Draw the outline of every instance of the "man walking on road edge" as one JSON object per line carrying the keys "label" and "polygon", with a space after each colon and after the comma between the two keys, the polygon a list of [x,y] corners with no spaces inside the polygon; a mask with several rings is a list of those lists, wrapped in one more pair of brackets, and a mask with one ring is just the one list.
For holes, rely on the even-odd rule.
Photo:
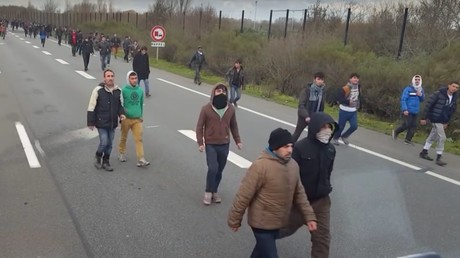
{"label": "man walking on road edge", "polygon": [[108,69],[103,72],[104,78],[104,82],[100,83],[92,92],[88,106],[87,117],[87,126],[92,130],[96,127],[98,131],[100,142],[95,157],[95,166],[98,170],[102,168],[108,171],[113,171],[109,161],[116,127],[118,126],[118,118],[122,121],[126,118],[124,114],[124,110],[122,106],[122,94],[120,88],[114,84],[114,72]]}
{"label": "man walking on road edge", "polygon": [[222,178],[222,174],[226,164],[229,152],[230,136],[230,130],[238,149],[242,148],[234,106],[228,104],[228,99],[227,95],[228,91],[226,86],[219,83],[213,89],[211,95],[211,101],[202,107],[196,127],[196,137],[200,152],[206,151],[206,159],[208,168],[206,180],[206,186],[203,203],[210,206],[211,202],[217,203],[221,203],[221,198],[218,194],[218,188]]}
{"label": "man walking on road edge", "polygon": [[447,87],[442,87],[431,95],[425,107],[422,118],[420,122],[422,125],[426,125],[428,119],[432,124],[432,128],[423,149],[419,155],[421,158],[432,161],[433,159],[428,155],[428,151],[431,147],[434,141],[437,141],[436,151],[437,155],[436,160],[436,164],[440,166],[444,166],[448,164],[442,160],[442,156],[444,149],[444,145],[446,138],[445,130],[452,116],[456,110],[457,104],[457,92],[460,84],[456,81],[449,83]]}
{"label": "man walking on road edge", "polygon": [[295,161],[291,159],[293,145],[292,136],[288,130],[279,128],[272,131],[268,142],[269,146],[263,151],[257,160],[252,163],[241,182],[228,216],[228,225],[235,233],[240,228],[244,213],[248,209],[247,221],[252,230],[257,241],[250,258],[278,258],[276,243],[277,238],[278,240],[280,229],[288,225],[291,208],[295,205],[302,213],[303,223],[307,224],[309,230],[312,231],[316,230],[316,218],[312,208],[309,203],[299,177],[299,167]]}
{"label": "man walking on road edge", "polygon": [[144,152],[142,136],[143,132],[143,114],[144,92],[138,85],[138,75],[133,71],[129,71],[127,74],[127,85],[123,86],[122,93],[123,105],[126,118],[121,123],[121,135],[119,145],[119,160],[122,162],[126,162],[126,143],[129,130],[131,130],[135,141],[137,160],[137,167],[145,167],[151,164],[144,159]]}
{"label": "man walking on road edge", "polygon": [[194,81],[195,84],[201,85],[201,78],[200,73],[203,65],[207,63],[203,51],[203,49],[200,45],[197,49],[197,50],[192,57],[190,62],[189,63],[189,67],[192,68],[192,65],[195,70],[195,74]]}

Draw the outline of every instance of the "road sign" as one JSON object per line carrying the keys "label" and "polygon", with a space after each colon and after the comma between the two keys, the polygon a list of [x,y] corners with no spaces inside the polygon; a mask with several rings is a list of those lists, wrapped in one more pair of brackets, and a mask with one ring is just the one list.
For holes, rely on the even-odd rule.
{"label": "road sign", "polygon": [[161,47],[165,47],[165,42],[151,42],[151,47],[158,47],[156,48]]}
{"label": "road sign", "polygon": [[153,41],[156,42],[161,42],[165,39],[166,33],[165,29],[161,26],[157,25],[151,29],[150,35]]}

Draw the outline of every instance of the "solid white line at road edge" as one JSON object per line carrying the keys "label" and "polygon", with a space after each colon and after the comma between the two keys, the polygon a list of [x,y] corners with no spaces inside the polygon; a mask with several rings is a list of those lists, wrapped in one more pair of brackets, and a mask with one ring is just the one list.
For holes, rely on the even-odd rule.
{"label": "solid white line at road edge", "polygon": [[41,166],[36,155],[32,145],[26,131],[24,126],[19,122],[16,122],[15,124],[20,139],[23,147],[30,167],[33,168],[40,168]]}
{"label": "solid white line at road edge", "polygon": [[[354,145],[350,143],[349,147],[356,149],[369,154],[386,160],[391,162],[417,171],[421,171],[421,168],[391,157]],[[252,113],[269,119],[292,127],[296,127],[296,125],[261,113],[244,107],[239,106],[238,108]],[[197,91],[175,83],[166,80],[161,78],[157,78],[158,80],[188,91],[210,98],[210,95]],[[455,180],[435,173],[430,171],[424,173],[438,178],[454,184],[460,185],[460,182]],[[304,130],[307,131],[307,129]]]}
{"label": "solid white line at road edge", "polygon": [[[233,163],[239,167],[245,169],[250,167],[252,163],[244,158],[238,155],[231,151],[229,151],[229,154],[227,160]],[[196,132],[192,130],[177,130],[181,133],[196,142]]]}

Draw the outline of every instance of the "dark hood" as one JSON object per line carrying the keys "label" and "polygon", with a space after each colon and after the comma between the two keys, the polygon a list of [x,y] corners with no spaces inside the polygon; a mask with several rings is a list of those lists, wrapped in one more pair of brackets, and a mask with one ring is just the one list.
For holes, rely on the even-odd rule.
{"label": "dark hood", "polygon": [[308,135],[307,137],[312,140],[315,139],[316,141],[316,135],[325,124],[332,124],[333,134],[338,130],[338,125],[332,117],[326,113],[322,112],[313,112],[310,117],[310,121],[308,125]]}
{"label": "dark hood", "polygon": [[225,87],[226,96],[228,93],[228,88],[224,85],[220,83],[216,84],[212,89],[212,91],[210,97],[210,102],[212,103],[214,98],[215,94],[214,94],[217,87],[223,87],[221,86]]}

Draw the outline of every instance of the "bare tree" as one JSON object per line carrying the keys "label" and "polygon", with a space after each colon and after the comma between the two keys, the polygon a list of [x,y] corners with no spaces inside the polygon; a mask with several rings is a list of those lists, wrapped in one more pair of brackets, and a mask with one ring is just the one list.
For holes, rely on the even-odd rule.
{"label": "bare tree", "polygon": [[28,10],[32,10],[36,9],[34,5],[32,4],[30,0],[28,2],[27,8]]}
{"label": "bare tree", "polygon": [[178,12],[181,13],[187,12],[191,5],[192,1],[193,0],[176,0],[177,2],[177,4]]}
{"label": "bare tree", "polygon": [[73,7],[71,2],[70,0],[66,0],[65,2],[65,6],[64,8],[65,12],[69,12],[71,11]]}
{"label": "bare tree", "polygon": [[43,6],[44,11],[47,13],[55,13],[58,7],[58,5],[56,1],[52,0],[46,0],[46,1]]}
{"label": "bare tree", "polygon": [[105,0],[97,0],[96,5],[96,11],[100,13],[106,13],[107,11],[107,5]]}
{"label": "bare tree", "polygon": [[108,12],[111,13],[115,12],[113,1],[114,0],[108,0]]}
{"label": "bare tree", "polygon": [[75,4],[74,7],[74,11],[80,12],[81,13],[85,13],[94,12],[96,9],[96,4],[91,3],[90,0],[82,0],[79,4]]}

